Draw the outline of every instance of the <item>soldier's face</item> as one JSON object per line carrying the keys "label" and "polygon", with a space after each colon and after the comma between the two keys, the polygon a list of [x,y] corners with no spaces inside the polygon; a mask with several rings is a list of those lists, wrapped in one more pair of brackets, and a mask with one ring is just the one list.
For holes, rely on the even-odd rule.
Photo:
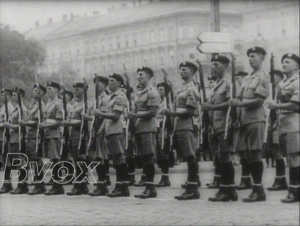
{"label": "soldier's face", "polygon": [[39,88],[35,87],[32,92],[32,97],[36,98],[39,97],[40,97],[40,92],[41,92]]}
{"label": "soldier's face", "polygon": [[121,83],[116,80],[117,79],[111,78],[109,78],[109,84],[108,82],[109,89],[113,92],[114,92],[119,88],[120,84]]}
{"label": "soldier's face", "polygon": [[191,68],[187,67],[181,67],[180,70],[181,79],[186,80],[193,76],[193,70]]}
{"label": "soldier's face", "polygon": [[49,86],[47,88],[47,94],[49,97],[53,97],[58,95],[59,91],[59,90],[53,87]]}
{"label": "soldier's face", "polygon": [[226,70],[227,66],[226,65],[219,62],[212,62],[212,71],[215,76],[217,76],[221,75],[224,70]]}
{"label": "soldier's face", "polygon": [[10,99],[14,102],[17,102],[18,100],[17,93],[15,92],[12,93],[12,98]]}
{"label": "soldier's face", "polygon": [[283,73],[289,73],[299,69],[299,64],[297,64],[294,60],[286,58],[286,60],[285,58],[282,64],[283,68]]}
{"label": "soldier's face", "polygon": [[137,77],[139,85],[143,85],[142,86],[146,84],[150,79],[150,75],[149,75],[143,71],[139,71],[137,75]]}
{"label": "soldier's face", "polygon": [[165,95],[165,88],[162,86],[161,86],[158,88],[158,92],[160,96],[160,98],[163,98]]}
{"label": "soldier's face", "polygon": [[106,86],[105,84],[99,81],[97,83],[100,91],[101,90],[105,90]]}
{"label": "soldier's face", "polygon": [[263,56],[261,54],[255,53],[250,53],[248,59],[249,57],[249,62],[251,67],[254,68],[260,65],[261,65],[261,64],[263,60]]}
{"label": "soldier's face", "polygon": [[75,89],[74,87],[74,96],[78,98],[81,98],[83,94],[83,89],[81,88],[76,87]]}

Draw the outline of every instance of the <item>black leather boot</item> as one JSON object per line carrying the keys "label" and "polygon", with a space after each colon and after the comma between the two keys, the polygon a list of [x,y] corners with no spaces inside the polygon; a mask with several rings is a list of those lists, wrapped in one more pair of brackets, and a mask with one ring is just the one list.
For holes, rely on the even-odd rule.
{"label": "black leather boot", "polygon": [[234,185],[229,185],[228,190],[228,192],[229,200],[234,201],[238,201],[238,195],[236,191],[236,186]]}
{"label": "black leather boot", "polygon": [[135,173],[129,173],[128,176],[129,182],[128,186],[133,186],[136,182],[135,177]]}
{"label": "black leather boot", "polygon": [[263,187],[262,185],[253,185],[253,189],[251,194],[247,198],[243,198],[243,202],[251,202],[266,201],[266,198]]}
{"label": "black leather boot", "polygon": [[17,188],[9,193],[12,194],[27,194],[28,190],[29,192],[28,185],[26,182],[19,182]]}
{"label": "black leather boot", "polygon": [[219,190],[216,194],[215,197],[211,197],[207,200],[209,201],[216,202],[224,202],[229,201],[229,197],[228,192],[229,189],[227,185],[222,185],[221,183]]}
{"label": "black leather boot", "polygon": [[46,192],[47,190],[44,184],[44,182],[40,182],[42,183],[36,183],[34,188],[32,188],[34,189],[30,191],[26,194],[30,195],[33,195],[42,194]]}
{"label": "black leather boot", "polygon": [[142,187],[146,186],[146,175],[142,175],[141,178],[142,179],[138,182],[134,184],[134,187]]}
{"label": "black leather boot", "polygon": [[149,198],[153,198],[157,197],[157,195],[154,184],[152,183],[146,183],[146,187],[144,191],[139,195],[136,195],[133,197],[138,198],[145,199]]}
{"label": "black leather boot", "polygon": [[236,189],[239,190],[243,190],[252,188],[251,176],[250,178],[250,176],[248,177],[243,177],[242,176],[240,185],[238,185]]}
{"label": "black leather boot", "polygon": [[178,196],[175,196],[175,199],[180,200],[186,200],[199,199],[200,197],[200,193],[198,189],[197,182],[195,183],[187,182],[187,186],[185,191],[182,195]]}
{"label": "black leather boot", "polygon": [[268,190],[270,191],[274,191],[287,190],[288,188],[286,180],[286,177],[276,177],[272,186],[273,187],[269,187]]}
{"label": "black leather boot", "polygon": [[169,176],[167,175],[162,175],[160,182],[157,184],[155,184],[155,187],[170,187],[171,185],[170,181],[169,180]]}
{"label": "black leather boot", "polygon": [[54,183],[51,189],[50,189],[43,194],[49,196],[54,195],[61,195],[65,193],[64,189],[62,185],[57,183]]}
{"label": "black leather boot", "polygon": [[288,190],[289,192],[286,198],[282,199],[281,200],[282,203],[290,203],[299,202],[299,187],[297,186],[290,185]]}
{"label": "black leather boot", "polygon": [[214,178],[212,183],[207,183],[206,186],[208,186],[210,188],[219,188],[220,186],[221,176],[217,175],[214,175]]}
{"label": "black leather boot", "polygon": [[73,184],[73,183],[75,176],[73,175],[67,175],[63,181],[62,183],[65,185],[69,185]]}
{"label": "black leather boot", "polygon": [[115,187],[112,192],[107,194],[107,196],[112,198],[117,197],[122,197],[122,193],[123,195],[122,190],[123,186],[123,182],[118,182],[117,180]]}
{"label": "black leather boot", "polygon": [[98,182],[97,184],[97,188],[92,192],[89,193],[90,196],[106,196],[109,191],[107,187],[106,182]]}
{"label": "black leather boot", "polygon": [[10,181],[4,181],[3,185],[0,191],[0,194],[3,194],[8,193],[13,190],[13,189],[12,185]]}
{"label": "black leather boot", "polygon": [[130,195],[129,187],[129,183],[127,182],[123,182],[122,191],[122,197],[129,197]]}
{"label": "black leather boot", "polygon": [[87,186],[86,182],[83,182],[79,183],[74,183],[73,189],[70,191],[66,193],[66,195],[71,196],[86,194],[88,194],[89,191]]}

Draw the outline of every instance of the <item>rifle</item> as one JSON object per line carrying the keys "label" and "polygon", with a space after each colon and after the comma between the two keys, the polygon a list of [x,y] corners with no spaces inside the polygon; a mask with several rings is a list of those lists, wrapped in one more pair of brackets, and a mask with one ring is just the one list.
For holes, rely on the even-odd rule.
{"label": "rifle", "polygon": [[[202,111],[202,121],[200,125],[200,141],[199,143],[200,147],[200,151],[203,152],[208,149],[210,148],[209,141],[209,128],[210,120],[208,111]],[[201,96],[200,100],[202,103],[207,102],[206,91],[205,89],[204,78],[201,62],[198,59],[196,60],[199,66],[198,72],[199,71],[200,84],[199,91]]]}
{"label": "rifle", "polygon": [[[274,126],[275,128],[277,118],[276,111],[275,109],[269,110],[271,109],[267,109],[266,114],[264,142],[264,149],[268,147],[268,148],[272,148],[273,142],[273,138]],[[271,99],[274,100],[275,100],[275,89],[276,89],[275,85],[274,66],[274,57],[273,53],[271,53],[270,64],[270,79],[271,81],[269,87],[271,95]],[[270,124],[269,122],[270,119]]]}
{"label": "rifle", "polygon": [[[26,139],[25,141],[26,133],[26,127],[24,126],[20,126],[19,129],[19,152],[21,153],[25,153],[26,151]],[[17,86],[15,87],[16,89],[18,101],[19,111],[19,120],[23,120],[24,118],[24,114],[22,102],[21,95],[18,87]]]}
{"label": "rifle", "polygon": [[[69,133],[69,129],[62,126],[62,143],[61,145],[60,154],[63,159],[67,159],[67,157],[69,149],[69,140],[70,136]],[[67,120],[68,115],[67,102],[66,95],[66,91],[64,87],[62,78],[62,74],[60,74],[61,82],[61,86],[63,101],[63,120]]]}
{"label": "rifle", "polygon": [[[43,155],[43,146],[45,139],[45,133],[44,129],[41,129],[37,128],[36,145],[36,149],[37,157],[42,157]],[[42,98],[43,97],[39,96],[38,101],[38,123],[40,124],[43,120],[43,113],[42,102]],[[35,75],[36,84],[39,88],[39,84],[37,82],[37,75]]]}
{"label": "rifle", "polygon": [[[8,128],[4,128],[3,137],[2,150],[2,154],[4,155],[6,154],[8,150],[8,146],[10,139],[10,133]],[[5,114],[5,122],[8,122],[9,111],[8,110],[7,95],[5,91],[4,94],[4,98]]]}
{"label": "rifle", "polygon": [[[161,149],[163,150],[167,150],[169,154],[169,166],[173,168],[175,164],[175,160],[173,150],[173,141],[174,129],[171,116],[164,116],[162,127],[162,144]],[[162,67],[162,71],[164,74],[164,82],[165,84],[170,86],[170,90],[167,90],[167,87],[165,87],[165,105],[169,110],[173,111],[173,106],[174,96],[172,87],[167,78],[167,74],[166,70]],[[165,136],[165,131],[167,134],[167,136]]]}
{"label": "rifle", "polygon": [[[79,151],[79,154],[89,156],[89,151],[87,148],[87,141],[89,132],[89,128],[88,121],[84,120],[83,119],[81,123],[80,134],[80,138],[78,147]],[[88,86],[86,81],[83,77],[84,85],[85,83],[84,89],[83,102],[84,100],[83,107],[83,114],[87,114],[88,104],[87,92]]]}

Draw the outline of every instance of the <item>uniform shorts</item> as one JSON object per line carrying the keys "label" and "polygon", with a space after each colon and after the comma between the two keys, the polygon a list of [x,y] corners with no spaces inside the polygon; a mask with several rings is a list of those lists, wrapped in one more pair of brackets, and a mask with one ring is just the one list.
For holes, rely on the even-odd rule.
{"label": "uniform shorts", "polygon": [[49,139],[45,139],[45,156],[46,158],[55,159],[60,159],[60,156],[61,142],[59,138],[47,138]]}
{"label": "uniform shorts", "polygon": [[[169,158],[169,150],[165,149],[167,148],[162,148],[162,134],[163,136],[161,128],[158,128],[157,139],[157,155],[158,161],[162,161],[170,159]],[[164,139],[166,139],[167,135],[165,133]],[[165,142],[169,141],[167,140],[163,141]]]}
{"label": "uniform shorts", "polygon": [[138,156],[149,155],[155,155],[156,145],[156,133],[139,133],[135,135],[135,139],[137,154]]}
{"label": "uniform shorts", "polygon": [[113,135],[109,135],[105,138],[107,139],[107,143],[108,149],[109,149],[112,156],[120,154],[124,154],[125,140],[124,134],[111,134]]}
{"label": "uniform shorts", "polygon": [[36,149],[36,140],[37,142],[36,138],[31,138],[33,139],[27,139],[26,148],[26,152],[29,159],[29,161],[31,161],[35,160],[37,156]]}
{"label": "uniform shorts", "polygon": [[295,132],[291,133],[281,134],[280,140],[281,142],[281,146],[286,149],[287,154],[298,153],[300,152],[299,148],[300,142],[299,143],[300,137],[300,132]]}
{"label": "uniform shorts", "polygon": [[263,122],[259,122],[255,123],[247,124],[240,128],[240,139],[237,145],[237,149],[240,151],[244,151],[249,150],[249,151],[256,150],[262,150],[263,145],[264,133],[265,123]]}
{"label": "uniform shorts", "polygon": [[196,132],[189,130],[180,130],[175,132],[175,138],[177,141],[178,146],[178,150],[177,151],[181,152],[182,156],[185,157],[193,156],[196,157],[197,141],[197,132]]}
{"label": "uniform shorts", "polygon": [[95,158],[101,158],[103,160],[107,159],[108,151],[107,139],[105,137],[104,133],[100,133],[102,134],[96,134],[95,139],[96,145],[96,149]]}
{"label": "uniform shorts", "polygon": [[225,139],[224,141],[225,132],[221,132],[217,134],[214,134],[213,136],[213,140],[212,140],[214,144],[215,146],[216,144],[216,150],[217,154],[222,153],[234,152],[233,151],[232,145],[231,147]]}

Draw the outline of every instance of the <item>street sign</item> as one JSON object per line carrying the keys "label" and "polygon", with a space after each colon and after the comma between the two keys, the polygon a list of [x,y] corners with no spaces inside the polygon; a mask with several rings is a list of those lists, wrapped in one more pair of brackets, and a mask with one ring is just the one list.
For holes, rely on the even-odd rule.
{"label": "street sign", "polygon": [[200,33],[198,37],[197,37],[200,42],[214,43],[230,43],[231,41],[231,35],[230,33],[218,32],[203,32],[201,33]]}
{"label": "street sign", "polygon": [[231,43],[202,43],[198,48],[198,50],[202,53],[228,53],[232,52],[231,45]]}

